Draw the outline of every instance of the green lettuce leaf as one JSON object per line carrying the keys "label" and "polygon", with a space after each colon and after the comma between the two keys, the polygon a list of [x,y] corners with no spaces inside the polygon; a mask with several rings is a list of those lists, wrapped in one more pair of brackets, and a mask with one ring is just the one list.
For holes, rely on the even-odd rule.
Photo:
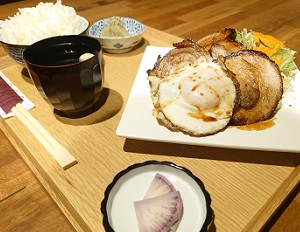
{"label": "green lettuce leaf", "polygon": [[295,63],[294,62],[294,54],[295,52],[289,48],[285,48],[287,47],[280,49],[277,53],[273,54],[270,58],[275,58],[279,57],[283,60],[283,64],[281,65],[280,70],[284,75],[289,76],[290,72],[291,72],[297,69],[297,67]]}

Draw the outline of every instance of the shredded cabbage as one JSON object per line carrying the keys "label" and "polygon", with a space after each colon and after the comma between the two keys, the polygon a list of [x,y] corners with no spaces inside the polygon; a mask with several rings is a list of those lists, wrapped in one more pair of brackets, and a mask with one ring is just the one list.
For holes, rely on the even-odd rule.
{"label": "shredded cabbage", "polygon": [[243,44],[246,48],[250,50],[253,49],[254,45],[254,42],[252,38],[252,31],[248,32],[247,29],[242,29],[244,30],[240,32],[236,30],[237,38],[236,36],[236,41],[237,41]]}

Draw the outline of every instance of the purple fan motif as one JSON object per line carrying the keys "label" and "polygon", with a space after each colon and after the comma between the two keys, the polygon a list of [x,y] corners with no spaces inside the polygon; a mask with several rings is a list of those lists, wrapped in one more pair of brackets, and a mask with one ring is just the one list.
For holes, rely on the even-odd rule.
{"label": "purple fan motif", "polygon": [[0,106],[7,115],[13,107],[18,103],[22,102],[23,101],[21,97],[2,79],[2,76],[0,76]]}

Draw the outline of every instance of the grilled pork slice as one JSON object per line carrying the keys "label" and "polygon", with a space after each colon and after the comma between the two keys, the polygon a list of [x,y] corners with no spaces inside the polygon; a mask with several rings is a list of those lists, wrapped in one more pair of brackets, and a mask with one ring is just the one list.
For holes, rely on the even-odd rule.
{"label": "grilled pork slice", "polygon": [[213,59],[217,59],[220,56],[226,56],[230,55],[230,54],[241,50],[245,50],[246,49],[245,46],[238,42],[234,41],[220,41],[217,43],[215,43],[210,47],[209,52],[211,55]]}
{"label": "grilled pork slice", "polygon": [[236,41],[235,42],[236,34],[236,29],[226,28],[222,30],[206,36],[197,41],[199,45],[205,49],[207,52],[208,50],[214,59],[215,59],[220,55],[228,55],[234,52],[236,52],[240,50],[244,50],[246,49],[244,45]]}
{"label": "grilled pork slice", "polygon": [[209,50],[205,48],[212,46],[211,45],[220,41],[234,41],[236,37],[236,33],[235,29],[229,28],[224,28],[223,30],[213,33],[202,38],[197,41],[199,45],[207,50]]}
{"label": "grilled pork slice", "polygon": [[172,44],[176,47],[170,51],[163,57],[159,56],[153,68],[153,69],[147,71],[149,76],[155,76],[159,78],[163,78],[164,76],[168,76],[177,73],[182,69],[192,64],[200,58],[200,57],[206,59],[207,61],[212,60],[208,52],[207,52],[195,42],[189,39],[186,39],[181,42]]}
{"label": "grilled pork slice", "polygon": [[233,125],[239,125],[250,124],[270,118],[276,109],[281,99],[283,92],[283,87],[282,78],[278,67],[275,62],[271,61],[268,56],[261,52],[252,50],[243,50],[231,54],[225,57],[224,62],[227,68],[235,74],[236,78],[240,85],[241,96],[240,97],[240,103],[233,115],[232,122]]}

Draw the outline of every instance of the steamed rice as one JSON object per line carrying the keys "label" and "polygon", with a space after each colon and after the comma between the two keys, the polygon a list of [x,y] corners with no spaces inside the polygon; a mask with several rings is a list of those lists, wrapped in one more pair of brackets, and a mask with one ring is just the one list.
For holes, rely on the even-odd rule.
{"label": "steamed rice", "polygon": [[88,27],[88,22],[83,18],[76,14],[75,8],[62,5],[61,0],[58,0],[55,4],[51,3],[39,3],[36,7],[26,8],[20,8],[18,12],[12,17],[0,22],[0,41],[11,44],[25,45],[29,45],[42,39],[54,36],[65,35],[73,35],[82,33]]}

